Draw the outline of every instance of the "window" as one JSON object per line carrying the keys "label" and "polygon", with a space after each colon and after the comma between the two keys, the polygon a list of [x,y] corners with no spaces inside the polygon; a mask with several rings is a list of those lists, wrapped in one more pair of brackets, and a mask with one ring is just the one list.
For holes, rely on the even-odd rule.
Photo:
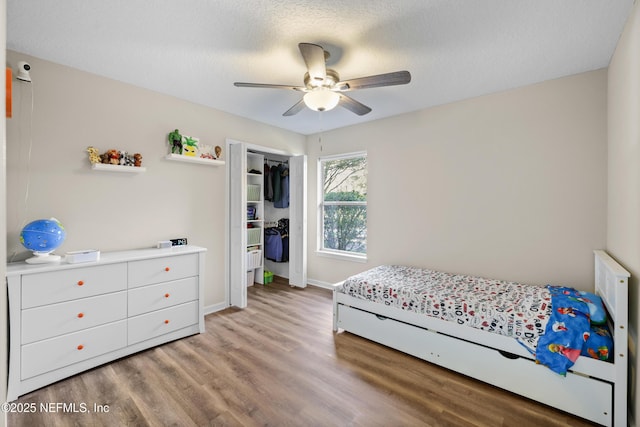
{"label": "window", "polygon": [[318,240],[320,253],[356,258],[365,259],[367,247],[367,160],[366,153],[354,153],[345,155],[326,157],[321,157],[318,161],[319,181],[319,231]]}

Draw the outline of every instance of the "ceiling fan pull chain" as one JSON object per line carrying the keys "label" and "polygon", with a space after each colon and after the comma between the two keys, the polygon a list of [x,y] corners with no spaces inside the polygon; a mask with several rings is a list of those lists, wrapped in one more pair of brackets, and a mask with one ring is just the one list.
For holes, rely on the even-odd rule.
{"label": "ceiling fan pull chain", "polygon": [[318,139],[321,154],[323,152],[322,137],[323,132],[322,121],[322,112],[319,111],[318,113],[319,119],[319,127],[320,131]]}

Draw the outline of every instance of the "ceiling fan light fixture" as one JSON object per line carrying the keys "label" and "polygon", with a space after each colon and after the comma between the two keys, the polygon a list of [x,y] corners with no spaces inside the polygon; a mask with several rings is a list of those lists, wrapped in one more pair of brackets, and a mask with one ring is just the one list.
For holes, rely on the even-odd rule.
{"label": "ceiling fan light fixture", "polygon": [[303,110],[305,106],[313,111],[330,111],[338,105],[355,114],[362,116],[371,112],[371,108],[343,93],[359,89],[374,88],[388,86],[408,84],[411,80],[411,74],[407,71],[400,71],[357,78],[344,81],[340,79],[338,72],[326,67],[326,60],[329,56],[327,51],[321,46],[311,43],[298,43],[299,49],[307,68],[303,78],[304,86],[295,86],[275,84],[234,82],[235,87],[273,88],[293,90],[305,93],[303,99],[299,99],[293,106],[283,113],[283,116],[292,116]]}
{"label": "ceiling fan light fixture", "polygon": [[338,105],[340,98],[339,94],[327,88],[319,88],[305,94],[303,99],[307,107],[315,111],[328,111],[334,108]]}

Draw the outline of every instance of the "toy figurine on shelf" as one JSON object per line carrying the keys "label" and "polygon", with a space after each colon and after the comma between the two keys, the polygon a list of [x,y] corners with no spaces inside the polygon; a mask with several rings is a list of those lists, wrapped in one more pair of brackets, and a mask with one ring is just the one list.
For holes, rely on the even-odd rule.
{"label": "toy figurine on shelf", "polygon": [[134,161],[134,166],[136,167],[140,167],[142,164],[142,156],[140,153],[136,153],[133,155]]}
{"label": "toy figurine on shelf", "polygon": [[182,154],[183,149],[182,140],[182,135],[180,134],[178,129],[173,130],[175,131],[169,133],[168,138],[169,143],[171,148],[171,153],[174,154]]}
{"label": "toy figurine on shelf", "polygon": [[108,159],[108,163],[114,165],[118,165],[119,163],[120,155],[118,151],[114,149],[111,149],[107,151]]}
{"label": "toy figurine on shelf", "polygon": [[135,162],[134,157],[132,154],[126,153],[124,162],[124,166],[134,166]]}
{"label": "toy figurine on shelf", "polygon": [[182,155],[188,156],[195,157],[198,149],[199,138],[196,138],[188,136],[183,136],[182,145]]}
{"label": "toy figurine on shelf", "polygon": [[220,146],[216,146],[215,149],[215,155],[216,159],[220,159],[222,154],[222,150]]}
{"label": "toy figurine on shelf", "polygon": [[209,145],[201,145],[199,149],[200,158],[207,159],[213,159],[215,158],[213,154],[213,146]]}
{"label": "toy figurine on shelf", "polygon": [[86,149],[89,154],[89,160],[91,164],[100,163],[101,163],[101,158],[100,158],[98,150],[94,147],[90,146]]}

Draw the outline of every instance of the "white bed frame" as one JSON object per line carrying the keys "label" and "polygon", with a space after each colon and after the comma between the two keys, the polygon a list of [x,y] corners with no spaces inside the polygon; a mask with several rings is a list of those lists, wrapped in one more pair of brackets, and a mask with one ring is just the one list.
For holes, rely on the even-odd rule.
{"label": "white bed frame", "polygon": [[598,249],[595,253],[595,290],[602,298],[609,314],[611,330],[614,334],[614,363],[606,362],[581,356],[564,378],[543,366],[536,364],[528,351],[514,339],[472,328],[352,297],[337,291],[342,282],[335,284],[333,296],[334,308],[333,331],[344,330],[531,399],[603,425],[627,427],[628,282],[629,273],[605,252]]}

